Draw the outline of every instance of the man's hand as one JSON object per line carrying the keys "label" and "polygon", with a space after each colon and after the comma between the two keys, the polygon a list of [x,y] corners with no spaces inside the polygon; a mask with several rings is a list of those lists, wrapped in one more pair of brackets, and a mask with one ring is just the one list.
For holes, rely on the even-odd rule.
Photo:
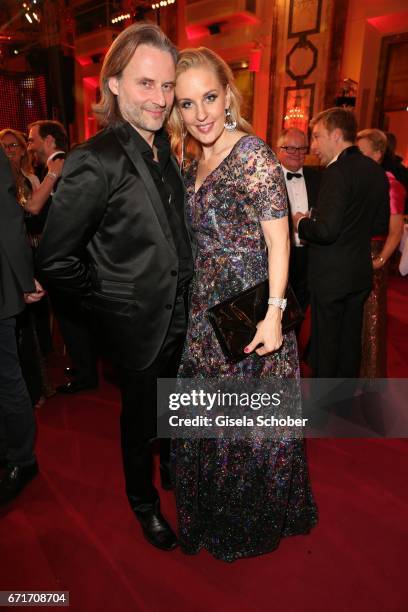
{"label": "man's hand", "polygon": [[27,304],[29,304],[37,302],[45,295],[45,291],[38,281],[34,279],[36,290],[35,292],[29,293],[24,293],[24,299]]}
{"label": "man's hand", "polygon": [[306,218],[310,217],[308,216],[310,215],[299,212],[296,212],[292,217],[293,222],[293,226],[296,232],[298,232],[298,226],[300,219]]}
{"label": "man's hand", "polygon": [[378,270],[382,268],[384,266],[385,262],[383,258],[378,256],[372,260],[373,270]]}

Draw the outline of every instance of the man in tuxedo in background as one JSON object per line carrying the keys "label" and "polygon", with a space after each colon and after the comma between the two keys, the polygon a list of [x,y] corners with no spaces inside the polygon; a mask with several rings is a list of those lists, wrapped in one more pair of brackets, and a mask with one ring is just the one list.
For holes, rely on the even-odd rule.
{"label": "man in tuxedo in background", "polygon": [[26,303],[32,304],[39,301],[45,293],[33,276],[32,254],[25,231],[23,209],[17,204],[14,181],[8,159],[0,146],[0,327],[0,437],[4,440],[5,450],[6,472],[0,481],[0,505],[13,499],[38,472],[38,466],[34,452],[34,445],[36,428],[32,404],[22,374],[17,351],[16,328],[16,315],[24,309]]}
{"label": "man in tuxedo in background", "polygon": [[[70,381],[57,387],[57,392],[65,394],[71,394],[89,389],[96,388],[98,384],[97,363],[96,353],[87,314],[75,299],[70,298],[51,287],[49,293],[52,306],[57,319],[63,340],[72,365],[65,370],[66,374],[71,377]],[[46,169],[50,160],[61,160],[62,167],[67,154],[68,137],[64,127],[60,122],[51,120],[41,120],[33,123],[29,126],[28,148],[34,155],[38,163]],[[50,197],[49,202],[46,206],[44,224],[52,202],[53,197]],[[53,196],[57,190],[59,181],[54,184]]]}
{"label": "man in tuxedo in background", "polygon": [[372,266],[370,246],[371,227],[378,207],[389,198],[386,175],[380,166],[363,154],[354,144],[357,132],[357,123],[353,112],[343,108],[332,108],[318,114],[312,121],[312,150],[326,167],[321,182],[315,215],[311,218],[306,214],[298,212],[294,217],[295,227],[301,240],[307,241],[309,245],[309,281],[311,292],[312,326],[311,335],[311,363],[314,377],[333,378],[358,378],[361,355],[361,334],[364,303],[372,287]]}
{"label": "man in tuxedo in background", "polygon": [[64,127],[60,122],[52,120],[39,120],[29,125],[28,149],[33,153],[36,160],[44,169],[47,165],[48,161],[61,159],[65,161],[68,143],[68,139],[66,131]]}
{"label": "man in tuxedo in background", "polygon": [[[121,445],[127,497],[148,542],[162,550],[172,550],[177,544],[175,535],[161,513],[159,495],[153,483],[151,442],[156,436],[157,379],[176,377],[187,327],[186,298],[188,285],[193,273],[193,257],[184,214],[184,187],[177,163],[171,156],[170,145],[163,126],[173,106],[177,49],[156,25],[139,23],[128,27],[119,34],[106,55],[100,75],[102,98],[95,110],[106,128],[88,141],[73,150],[67,160],[39,249],[38,262],[54,286],[87,299],[93,315],[101,326],[104,344],[118,367],[122,399],[121,426]],[[168,461],[165,445],[161,444],[162,487]]]}
{"label": "man in tuxedo in background", "polygon": [[[318,170],[303,166],[308,148],[307,134],[296,128],[290,128],[282,131],[277,142],[277,156],[282,166],[284,174],[290,209],[292,217],[299,212],[306,214],[311,208],[316,206],[321,174]],[[310,295],[308,285],[308,246],[300,240],[298,234],[293,229],[292,223],[292,239],[289,272],[289,280],[292,287],[302,309],[305,313],[310,301]]]}

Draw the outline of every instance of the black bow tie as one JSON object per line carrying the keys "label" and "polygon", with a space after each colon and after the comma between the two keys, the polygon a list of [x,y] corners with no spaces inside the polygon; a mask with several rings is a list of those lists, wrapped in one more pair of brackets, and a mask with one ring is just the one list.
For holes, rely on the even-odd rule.
{"label": "black bow tie", "polygon": [[302,174],[300,173],[295,173],[287,172],[286,175],[288,181],[292,180],[292,178],[301,178],[302,176]]}

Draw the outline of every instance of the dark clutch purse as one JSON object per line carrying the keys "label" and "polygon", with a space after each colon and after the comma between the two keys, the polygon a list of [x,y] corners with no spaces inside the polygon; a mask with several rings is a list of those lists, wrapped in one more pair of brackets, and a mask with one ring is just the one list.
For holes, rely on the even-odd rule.
{"label": "dark clutch purse", "polygon": [[[238,362],[247,357],[243,350],[252,340],[256,332],[256,324],[264,318],[268,308],[269,282],[265,280],[208,309],[206,314],[214,330],[224,355],[233,362]],[[282,318],[282,333],[287,333],[303,320],[304,316],[296,297],[289,284],[286,293],[287,305]]]}

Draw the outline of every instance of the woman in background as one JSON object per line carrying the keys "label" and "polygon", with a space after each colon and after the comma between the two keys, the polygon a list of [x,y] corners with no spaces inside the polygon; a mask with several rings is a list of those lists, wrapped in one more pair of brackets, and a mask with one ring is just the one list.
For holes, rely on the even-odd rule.
{"label": "woman in background", "polygon": [[[385,221],[377,220],[377,224],[373,229],[373,234],[371,240],[371,249],[374,273],[373,278],[373,288],[365,304],[364,311],[362,338],[362,361],[360,371],[360,378],[387,378],[387,356],[386,352],[388,263],[391,256],[399,245],[403,231],[403,217],[406,193],[404,186],[400,183],[390,171],[385,171],[389,181],[390,209]],[[382,160],[387,147],[387,137],[383,131],[376,129],[364,129],[357,134],[357,143],[362,153],[380,164]]]}
{"label": "woman in background", "polygon": [[64,160],[50,160],[47,165],[48,167],[48,172],[41,183],[33,171],[24,135],[17,130],[7,128],[0,131],[0,141],[12,165],[16,181],[17,197],[19,204],[25,209],[26,224],[32,247],[37,248],[39,238],[38,229],[39,221],[34,218],[40,214],[44,207],[47,203],[56,182],[61,175]]}
{"label": "woman in background", "polygon": [[[208,48],[181,51],[176,74],[176,105],[170,118],[170,128],[174,150],[192,151],[193,159],[186,173],[187,212],[198,246],[195,277],[193,281],[187,339],[179,373],[182,378],[229,378],[234,380],[298,378],[297,347],[294,331],[282,337],[281,318],[288,273],[289,246],[286,193],[281,167],[271,149],[259,138],[253,135],[251,126],[240,116],[239,96],[231,71],[222,59]],[[173,455],[180,544],[185,553],[194,554],[204,547],[217,558],[227,561],[268,552],[276,548],[282,536],[308,533],[318,518],[310,487],[303,440],[288,438],[260,438],[253,435],[242,439],[185,439],[174,442]],[[224,355],[206,316],[206,309],[267,278],[272,303],[253,340],[246,348],[247,358],[238,363],[231,362]]]}
{"label": "woman in background", "polygon": [[[17,197],[20,204],[23,198],[21,191],[26,190],[31,193],[39,188],[40,182],[38,178],[34,173],[27,149],[26,141],[24,136],[20,131],[7,128],[0,131],[0,140],[8,158],[12,164],[13,170],[16,178],[17,188]],[[27,186],[24,185],[28,181]]]}

